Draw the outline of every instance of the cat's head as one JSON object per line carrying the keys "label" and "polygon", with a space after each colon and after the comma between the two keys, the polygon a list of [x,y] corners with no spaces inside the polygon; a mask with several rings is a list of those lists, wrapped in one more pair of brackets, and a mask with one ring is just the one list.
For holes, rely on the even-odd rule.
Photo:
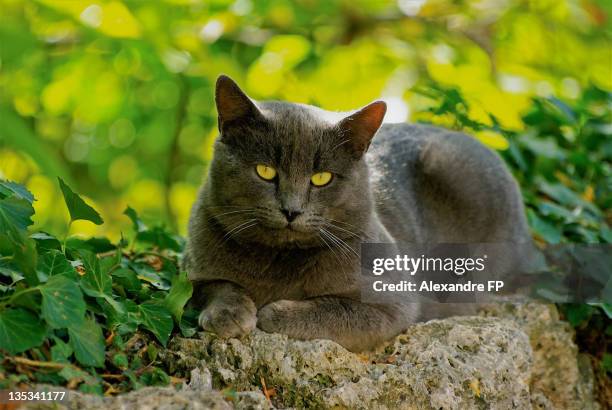
{"label": "cat's head", "polygon": [[256,102],[247,97],[229,77],[222,76],[217,80],[216,95],[220,135],[216,143],[209,176],[210,197],[208,215],[223,227],[227,237],[240,241],[254,242],[273,247],[335,246],[334,241],[362,234],[372,209],[367,169],[363,157],[385,114],[386,106],[384,102],[375,102],[355,112],[347,114],[332,113],[307,105],[279,102]]}

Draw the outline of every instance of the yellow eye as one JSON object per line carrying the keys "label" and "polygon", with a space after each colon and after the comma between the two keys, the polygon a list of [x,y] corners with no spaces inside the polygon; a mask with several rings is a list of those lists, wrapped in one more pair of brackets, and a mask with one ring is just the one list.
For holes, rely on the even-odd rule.
{"label": "yellow eye", "polygon": [[311,180],[312,184],[316,186],[321,187],[327,185],[332,179],[332,173],[328,172],[322,172],[312,175]]}
{"label": "yellow eye", "polygon": [[276,176],[277,173],[275,169],[269,166],[261,164],[256,165],[256,171],[259,176],[263,179],[269,181],[273,180]]}

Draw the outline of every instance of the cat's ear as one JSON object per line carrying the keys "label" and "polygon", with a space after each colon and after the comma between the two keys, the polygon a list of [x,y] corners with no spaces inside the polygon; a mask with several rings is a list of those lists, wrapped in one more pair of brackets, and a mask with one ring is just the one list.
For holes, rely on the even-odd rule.
{"label": "cat's ear", "polygon": [[367,150],[373,137],[381,125],[386,112],[386,103],[382,101],[375,101],[342,120],[339,124],[340,129],[344,136],[348,137],[355,155],[361,157]]}
{"label": "cat's ear", "polygon": [[232,79],[224,75],[222,75],[217,78],[215,97],[218,114],[219,126],[221,132],[225,127],[233,122],[255,118],[259,118],[261,114],[255,105],[251,100],[239,87]]}

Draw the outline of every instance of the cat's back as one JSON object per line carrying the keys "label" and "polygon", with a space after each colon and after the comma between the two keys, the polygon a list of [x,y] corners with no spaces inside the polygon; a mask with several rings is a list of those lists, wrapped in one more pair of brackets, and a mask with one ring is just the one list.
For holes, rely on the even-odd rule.
{"label": "cat's back", "polygon": [[367,157],[371,172],[371,181],[376,201],[376,208],[383,222],[397,240],[412,242],[428,241],[447,242],[481,242],[505,240],[519,240],[528,236],[520,195],[515,182],[500,157],[471,136],[437,127],[418,124],[384,124],[374,139]]}
{"label": "cat's back", "polygon": [[478,161],[494,164],[501,164],[498,156],[472,137],[463,133],[425,124],[415,124],[399,123],[397,124],[383,124],[372,142],[372,146],[368,154],[368,161],[384,160],[394,164],[401,162],[412,166],[427,165],[424,161],[433,159],[424,157],[426,153],[434,155],[441,150],[455,158],[471,159],[476,155],[480,156]]}

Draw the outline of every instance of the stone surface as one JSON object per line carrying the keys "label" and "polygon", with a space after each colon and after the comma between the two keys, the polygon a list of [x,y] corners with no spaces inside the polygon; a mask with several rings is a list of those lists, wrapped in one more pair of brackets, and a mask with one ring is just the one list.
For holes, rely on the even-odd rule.
{"label": "stone surface", "polygon": [[306,342],[291,340],[284,336],[266,334],[258,331],[244,341],[232,340],[226,342],[204,334],[202,339],[176,339],[172,345],[174,371],[180,372],[196,365],[205,366],[211,373],[214,387],[232,386],[239,390],[258,388],[263,377],[268,387],[273,386],[276,393],[272,402],[279,407],[400,408],[436,408],[455,409],[484,407],[505,409],[514,408],[530,408],[529,382],[532,359],[528,338],[514,322],[506,320],[468,317],[417,324],[379,352],[356,355],[329,341]]}
{"label": "stone surface", "polygon": [[70,391],[68,401],[64,403],[31,403],[21,408],[30,410],[41,409],[100,410],[112,410],[116,409],[127,410],[203,410],[212,409],[216,410],[237,409],[264,410],[270,408],[270,404],[262,393],[253,391],[233,393],[226,393],[209,389],[194,389],[186,388],[178,390],[171,387],[148,387],[115,397],[102,397]]}
{"label": "stone surface", "polygon": [[[457,317],[417,324],[375,352],[364,354],[351,353],[335,343],[327,340],[297,341],[278,334],[267,334],[258,330],[244,339],[221,340],[208,333],[201,333],[199,339],[175,338],[162,356],[171,373],[191,381],[179,391],[171,388],[148,388],[113,398],[101,398],[74,393],[68,408],[112,409],[117,408],[167,409],[234,408],[265,409],[270,407],[372,409],[599,409],[593,399],[593,379],[588,365],[578,357],[571,327],[559,319],[555,307],[533,303],[516,305],[496,305],[485,308],[479,317]],[[270,401],[262,394],[265,383]]]}
{"label": "stone surface", "polygon": [[530,303],[517,305],[505,304],[493,305],[483,309],[483,315],[512,319],[529,336],[533,357],[530,387],[535,397],[542,397],[543,402],[549,403],[534,408],[579,409],[594,409],[599,407],[594,401],[594,376],[587,358],[578,354],[578,350],[573,340],[574,332],[567,321],[560,320],[557,309],[552,305]]}

